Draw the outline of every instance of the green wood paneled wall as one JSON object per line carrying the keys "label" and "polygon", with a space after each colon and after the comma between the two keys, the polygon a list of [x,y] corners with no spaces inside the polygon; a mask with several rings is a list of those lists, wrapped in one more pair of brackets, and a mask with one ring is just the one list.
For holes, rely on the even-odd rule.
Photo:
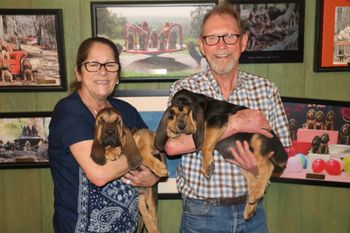
{"label": "green wood paneled wall", "polygon": [[[272,183],[265,199],[265,203],[269,229],[271,233],[345,233],[350,232],[350,189],[346,188],[279,183]],[[51,221],[53,212],[53,188],[50,171],[46,168],[38,169],[0,169],[0,233],[53,233]],[[317,73],[313,72],[315,10],[316,0],[306,0],[306,7],[304,49],[304,63],[284,64],[255,64],[243,65],[243,69],[267,77],[275,82],[283,96],[350,101],[350,72],[335,72]],[[0,8],[63,8],[64,24],[64,43],[65,47],[68,83],[73,80],[73,68],[75,52],[81,40],[91,35],[90,0],[0,0]],[[45,111],[51,111],[57,101],[68,94],[64,92],[13,93],[0,93],[0,112]],[[160,228],[162,233],[173,233],[178,232],[181,212],[181,200],[160,200],[159,207]]]}

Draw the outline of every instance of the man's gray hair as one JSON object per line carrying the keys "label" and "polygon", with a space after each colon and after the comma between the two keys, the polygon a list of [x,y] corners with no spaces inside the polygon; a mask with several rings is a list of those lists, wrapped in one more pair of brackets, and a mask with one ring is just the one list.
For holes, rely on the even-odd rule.
{"label": "man's gray hair", "polygon": [[206,22],[211,16],[216,15],[229,15],[236,19],[240,32],[241,35],[244,31],[245,32],[244,26],[241,21],[240,18],[239,13],[235,10],[234,5],[227,3],[221,3],[223,4],[219,4],[213,8],[209,11],[207,13],[203,18],[200,30],[200,35],[203,36],[203,28]]}

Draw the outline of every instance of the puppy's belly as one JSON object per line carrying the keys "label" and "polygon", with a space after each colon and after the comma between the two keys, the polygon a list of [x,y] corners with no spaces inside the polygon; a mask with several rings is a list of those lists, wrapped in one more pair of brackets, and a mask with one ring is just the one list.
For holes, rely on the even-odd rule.
{"label": "puppy's belly", "polygon": [[233,156],[231,151],[231,147],[235,148],[236,150],[236,142],[237,140],[243,143],[243,141],[247,141],[250,144],[253,134],[249,133],[240,133],[232,135],[231,136],[227,138],[222,140],[216,145],[215,149],[220,152],[222,156],[226,159],[233,159]]}
{"label": "puppy's belly", "polygon": [[247,141],[249,145],[250,149],[255,156],[267,156],[270,152],[274,151],[273,159],[273,163],[275,167],[274,173],[279,173],[285,169],[286,163],[288,159],[288,156],[281,142],[276,135],[272,132],[273,136],[272,138],[268,138],[262,135],[257,134],[245,133],[241,133],[235,134],[221,141],[216,145],[215,149],[220,152],[225,159],[234,159],[230,147],[236,148],[236,141],[239,140],[240,142]]}

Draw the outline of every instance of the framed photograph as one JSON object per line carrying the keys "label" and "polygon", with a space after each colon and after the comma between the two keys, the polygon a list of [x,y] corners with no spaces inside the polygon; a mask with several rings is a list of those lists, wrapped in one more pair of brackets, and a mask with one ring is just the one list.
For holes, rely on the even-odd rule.
{"label": "framed photograph", "polygon": [[350,71],[350,2],[347,0],[321,0],[316,2],[316,16],[315,23],[316,27],[315,32],[315,47],[314,68],[315,72],[336,71]]}
{"label": "framed photograph", "polygon": [[304,35],[304,20],[305,4],[304,0],[230,0],[226,1],[232,3],[240,14],[240,18],[249,34],[249,40],[246,51],[241,56],[240,63],[303,63]]}
{"label": "framed photograph", "polygon": [[39,167],[48,167],[48,125],[49,127],[51,112],[20,112],[18,113],[0,113],[0,168],[16,168]]}
{"label": "framed photograph", "polygon": [[121,52],[122,74],[121,82],[171,82],[199,71],[205,67],[206,63],[205,59],[201,56],[197,44],[201,20],[208,10],[215,6],[217,0],[194,0],[196,1],[156,2],[124,2],[91,2],[92,28],[93,36],[101,36],[109,38],[116,43]]}
{"label": "framed photograph", "polygon": [[63,25],[62,10],[58,9],[0,9],[0,91],[6,91],[10,92],[17,91],[67,91],[67,86],[64,53]]}
{"label": "framed photograph", "polygon": [[272,181],[319,185],[350,187],[350,102],[295,98],[282,98],[289,123],[289,130],[292,142],[292,146],[288,151],[289,158],[286,168],[281,176],[277,178],[272,178]]}

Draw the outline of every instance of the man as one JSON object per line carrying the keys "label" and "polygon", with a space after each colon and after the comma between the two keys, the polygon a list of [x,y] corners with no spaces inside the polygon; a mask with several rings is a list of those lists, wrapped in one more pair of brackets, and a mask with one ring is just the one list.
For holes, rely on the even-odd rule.
{"label": "man", "polygon": [[[268,80],[239,70],[239,59],[241,54],[246,48],[249,36],[243,30],[238,14],[228,5],[218,5],[205,16],[202,23],[200,36],[198,40],[199,48],[209,65],[205,71],[174,83],[171,88],[170,100],[179,89],[185,89],[219,99],[248,107],[252,109],[240,111],[229,118],[229,127],[225,132],[224,137],[240,132],[249,132],[260,133],[271,137],[265,129],[272,128],[280,138],[284,146],[290,146],[287,120],[279,94],[275,85]],[[237,144],[237,151],[233,149],[234,160],[226,161],[215,150],[214,157],[215,170],[210,179],[206,179],[200,172],[201,164],[201,154],[193,153],[194,145],[190,135],[182,135],[178,138],[168,140],[166,147],[167,155],[184,154],[177,170],[177,187],[183,198],[183,212],[181,226],[181,232],[250,232],[262,233],[267,232],[265,216],[262,201],[259,202],[255,216],[248,221],[244,221],[243,216],[247,191],[246,182],[240,171],[242,167],[258,176],[257,163],[246,142]]]}

